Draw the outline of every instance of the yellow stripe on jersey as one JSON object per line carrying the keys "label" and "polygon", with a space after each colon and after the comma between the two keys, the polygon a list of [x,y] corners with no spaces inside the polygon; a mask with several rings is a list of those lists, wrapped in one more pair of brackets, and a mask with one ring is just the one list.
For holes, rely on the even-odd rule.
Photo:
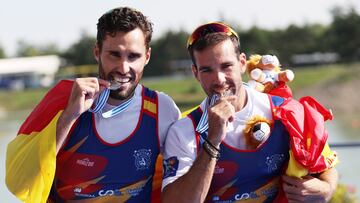
{"label": "yellow stripe on jersey", "polygon": [[181,113],[181,118],[184,118],[185,117],[197,108],[200,106],[196,106],[192,108]]}

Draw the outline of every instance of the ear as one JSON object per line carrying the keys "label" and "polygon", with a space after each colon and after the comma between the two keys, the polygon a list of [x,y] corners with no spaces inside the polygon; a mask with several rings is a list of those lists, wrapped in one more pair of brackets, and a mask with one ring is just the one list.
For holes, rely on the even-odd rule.
{"label": "ear", "polygon": [[247,60],[246,59],[246,55],[244,53],[240,53],[239,57],[240,67],[241,74],[245,73],[246,69]]}
{"label": "ear", "polygon": [[97,43],[96,43],[93,49],[93,54],[95,59],[99,64],[100,53],[100,49]]}
{"label": "ear", "polygon": [[149,48],[146,52],[146,60],[145,64],[147,65],[151,57],[151,47],[149,47]]}
{"label": "ear", "polygon": [[193,64],[192,63],[192,67],[190,68],[192,68],[192,72],[195,78],[199,81],[200,81],[199,78],[198,70],[196,66]]}

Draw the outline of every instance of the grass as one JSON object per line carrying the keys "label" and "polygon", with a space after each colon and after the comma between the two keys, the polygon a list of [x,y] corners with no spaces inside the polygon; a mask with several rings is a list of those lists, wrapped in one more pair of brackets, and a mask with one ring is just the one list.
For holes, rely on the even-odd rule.
{"label": "grass", "polygon": [[288,85],[293,89],[291,90],[296,91],[298,89],[304,88],[308,88],[314,85],[316,85],[323,82],[330,81],[334,80],[340,76],[338,75],[344,75],[347,71],[344,65],[324,65],[326,66],[312,67],[305,68],[299,69],[294,69],[295,77],[294,81],[293,81]]}
{"label": "grass", "polygon": [[[297,89],[305,88],[309,88],[320,83],[329,82],[336,82],[338,83],[359,78],[360,72],[360,64],[355,64],[351,65],[328,65],[315,67],[299,68],[293,69],[295,73],[295,80],[289,84],[293,91],[297,91]],[[181,110],[186,110],[198,104],[205,96],[198,82],[191,76],[182,78],[178,77],[145,78],[141,82],[146,86],[164,92],[174,99]],[[0,90],[0,107],[9,110],[17,110],[32,109],[46,93],[47,89],[29,89],[31,90],[15,91]],[[244,77],[245,82],[247,77],[245,75]]]}
{"label": "grass", "polygon": [[186,78],[163,78],[155,80],[149,80],[147,79],[143,80],[143,84],[148,87],[165,93],[172,97],[181,110],[182,111],[186,110],[193,107],[201,102],[205,95],[202,90],[201,87],[195,79],[191,77]]}
{"label": "grass", "polygon": [[10,111],[22,110],[31,109],[41,100],[47,91],[47,89],[29,89],[27,90],[20,91],[16,91],[4,90],[0,91],[0,108],[3,108]]}

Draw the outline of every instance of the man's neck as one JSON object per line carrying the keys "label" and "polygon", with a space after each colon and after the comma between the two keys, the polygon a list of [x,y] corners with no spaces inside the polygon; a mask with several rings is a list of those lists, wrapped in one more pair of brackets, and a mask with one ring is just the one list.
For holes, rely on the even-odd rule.
{"label": "man's neck", "polygon": [[235,105],[235,111],[238,112],[242,110],[245,106],[247,102],[247,93],[245,89],[245,88],[242,87],[240,90],[240,93],[239,93],[237,101]]}

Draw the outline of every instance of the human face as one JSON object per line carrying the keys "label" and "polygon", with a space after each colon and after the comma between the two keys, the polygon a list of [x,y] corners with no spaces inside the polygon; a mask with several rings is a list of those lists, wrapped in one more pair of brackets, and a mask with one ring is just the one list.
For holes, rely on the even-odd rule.
{"label": "human face", "polygon": [[201,85],[206,94],[210,96],[217,94],[223,95],[225,92],[230,91],[239,98],[242,93],[244,92],[242,84],[242,79],[241,74],[243,74],[245,70],[246,60],[246,56],[242,52],[239,56],[235,53],[233,42],[229,39],[215,45],[207,47],[207,48],[201,51],[194,51],[194,58],[196,62],[196,68],[194,65],[192,68],[194,75]]}
{"label": "human face", "polygon": [[110,94],[110,98],[118,100],[124,100],[133,95],[134,91],[140,80],[143,74],[144,67],[148,62],[150,58],[151,49],[146,49],[145,42],[145,37],[142,31],[138,28],[128,32],[117,32],[115,36],[107,35],[102,44],[102,47],[95,45],[94,52],[95,58],[98,62],[99,66],[99,74],[100,78],[110,81],[111,80],[115,81],[120,87],[116,90],[111,90]]}

